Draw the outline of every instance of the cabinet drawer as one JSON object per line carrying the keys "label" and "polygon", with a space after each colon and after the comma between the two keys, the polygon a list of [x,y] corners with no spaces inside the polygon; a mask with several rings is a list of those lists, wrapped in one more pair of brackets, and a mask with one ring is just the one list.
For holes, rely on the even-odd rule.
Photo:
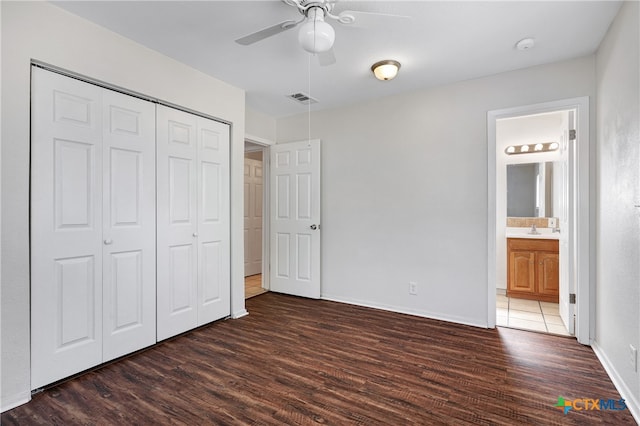
{"label": "cabinet drawer", "polygon": [[556,253],[559,251],[559,241],[550,239],[539,239],[517,238],[508,238],[507,241],[508,249],[511,250],[538,251],[542,251]]}

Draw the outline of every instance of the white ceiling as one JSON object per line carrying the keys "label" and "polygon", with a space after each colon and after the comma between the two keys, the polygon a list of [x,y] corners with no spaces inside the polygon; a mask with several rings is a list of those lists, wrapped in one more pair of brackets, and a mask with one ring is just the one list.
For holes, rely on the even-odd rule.
{"label": "white ceiling", "polygon": [[[233,40],[286,20],[301,18],[296,9],[278,0],[237,1],[86,1],[54,2],[60,7],[246,91],[247,106],[275,117],[280,117],[307,111],[307,107],[285,97],[291,93],[304,92],[319,100],[311,109],[331,108],[389,95],[587,55],[595,51],[621,5],[620,1],[500,1],[338,1],[333,11],[351,10],[408,15],[411,19],[386,19],[382,25],[369,25],[365,22],[348,26],[329,20],[337,33],[334,48],[337,63],[321,68],[316,58],[302,50],[297,43],[297,29],[287,31],[249,46],[238,45]],[[403,63],[399,75],[394,81],[384,82],[376,81],[370,70],[371,64],[382,59],[395,59]],[[526,37],[534,37],[537,46],[527,51],[516,50],[515,43]]]}

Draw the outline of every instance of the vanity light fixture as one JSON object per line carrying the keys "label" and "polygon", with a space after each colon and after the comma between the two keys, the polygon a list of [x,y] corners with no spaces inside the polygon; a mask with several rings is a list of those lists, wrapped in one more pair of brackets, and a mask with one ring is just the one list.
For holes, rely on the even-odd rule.
{"label": "vanity light fixture", "polygon": [[558,142],[548,142],[544,143],[540,143],[520,145],[510,145],[504,150],[507,155],[521,154],[532,153],[538,153],[549,152],[558,150],[559,146]]}
{"label": "vanity light fixture", "polygon": [[371,66],[371,69],[374,74],[376,78],[382,81],[387,81],[395,78],[401,66],[400,62],[393,60],[384,60],[377,62]]}

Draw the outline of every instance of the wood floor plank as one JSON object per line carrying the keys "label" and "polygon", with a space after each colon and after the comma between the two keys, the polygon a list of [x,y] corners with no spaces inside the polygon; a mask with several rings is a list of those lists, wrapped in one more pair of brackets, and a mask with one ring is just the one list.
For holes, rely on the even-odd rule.
{"label": "wood floor plank", "polygon": [[219,321],[35,394],[31,402],[2,414],[2,425],[94,424],[98,425],[147,424],[280,425],[345,424],[362,425],[511,425],[518,424],[545,425],[636,424],[628,411],[570,411],[566,415],[554,406],[560,395],[568,400],[583,398],[621,399],[592,350],[573,339],[510,329],[487,330],[327,301],[319,301],[269,293],[247,300],[248,316],[237,320]]}

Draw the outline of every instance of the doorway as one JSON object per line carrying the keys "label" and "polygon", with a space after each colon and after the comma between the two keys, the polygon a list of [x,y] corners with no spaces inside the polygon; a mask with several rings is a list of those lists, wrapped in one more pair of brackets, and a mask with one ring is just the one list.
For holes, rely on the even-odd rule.
{"label": "doorway", "polygon": [[[261,282],[262,292],[273,291],[303,297],[320,298],[321,280],[320,273],[321,225],[320,217],[321,207],[320,175],[321,165],[321,143],[320,139],[284,143],[275,145],[267,141],[245,138],[245,154],[251,157],[258,151],[262,151],[262,180],[256,180],[262,187],[262,202],[255,202],[250,198],[261,192],[258,190],[250,191],[250,185],[245,185],[244,197],[245,213],[245,256],[246,276],[256,283]],[[252,208],[262,212],[262,232],[253,232],[261,235],[261,277],[257,275],[252,263],[256,258],[251,253],[249,234],[252,228],[249,224]],[[252,174],[245,170],[246,175]]]}
{"label": "doorway", "polygon": [[265,167],[267,154],[265,146],[245,140],[244,167],[244,247],[245,300],[267,292],[265,268],[265,243],[266,215],[265,202],[266,198]]}
{"label": "doorway", "polygon": [[[574,334],[580,343],[589,344],[591,334],[590,315],[591,309],[589,263],[589,153],[588,98],[577,98],[567,100],[488,112],[488,137],[489,211],[488,326],[509,324],[511,307],[521,318],[513,320],[513,325],[522,329],[523,320],[539,320],[537,331],[560,333],[557,322],[562,322],[568,334]],[[539,198],[531,203],[534,209],[523,218],[507,215],[507,167],[511,164],[535,165],[532,193]],[[547,246],[525,253],[507,254],[507,245],[509,236],[525,242],[557,240],[554,261]],[[509,277],[514,278],[513,272],[509,273],[507,265],[519,267],[534,283],[530,294],[529,289],[515,288],[508,285]],[[549,271],[556,276],[557,305],[550,294]],[[555,196],[541,197],[545,187],[551,191],[556,184]],[[543,122],[555,123],[546,127],[556,135],[544,133]],[[551,172],[552,164],[557,170],[549,175],[545,186],[544,171]],[[557,142],[554,150],[547,150],[550,142]],[[527,127],[539,130],[527,133]],[[518,296],[533,300],[520,300]],[[540,258],[535,250],[541,250]],[[546,280],[541,282],[538,275]],[[537,300],[542,293],[542,301]]]}
{"label": "doorway", "polygon": [[569,308],[561,316],[560,307],[560,288],[565,287],[569,277],[560,273],[568,270],[567,231],[572,221],[568,217],[569,180],[568,165],[568,137],[572,110],[563,110],[536,114],[504,118],[496,120],[496,191],[497,195],[496,246],[497,253],[496,268],[496,325],[567,336],[573,335],[573,315]]}

